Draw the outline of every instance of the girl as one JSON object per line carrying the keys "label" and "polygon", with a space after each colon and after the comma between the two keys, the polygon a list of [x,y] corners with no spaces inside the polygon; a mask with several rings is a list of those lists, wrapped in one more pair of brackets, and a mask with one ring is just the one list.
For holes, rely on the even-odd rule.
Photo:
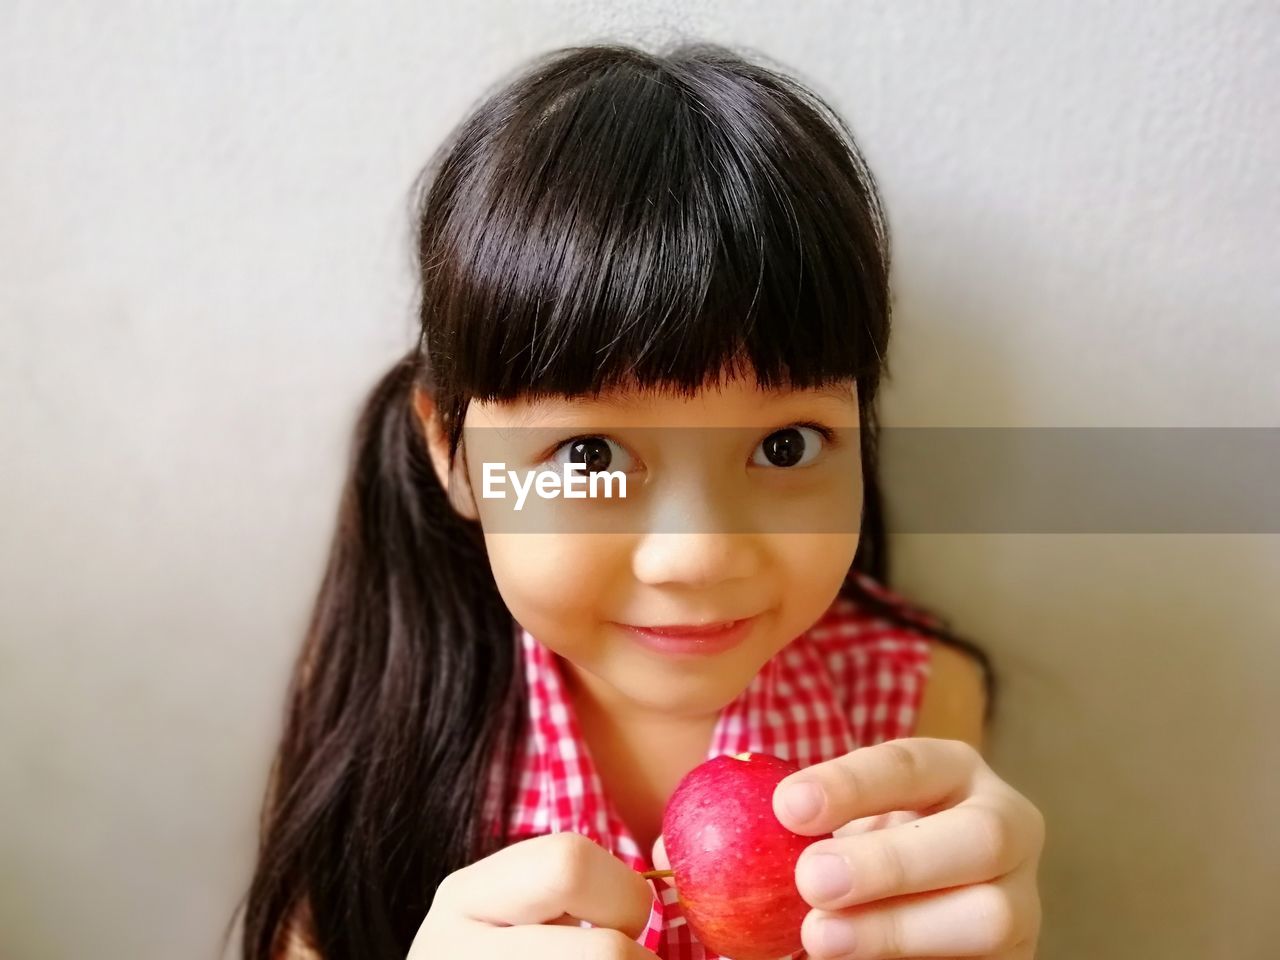
{"label": "girl", "polygon": [[[1038,811],[991,772],[975,750],[991,682],[982,653],[888,589],[876,465],[875,402],[889,336],[888,239],[875,184],[845,124],[805,85],[714,45],[688,43],[660,56],[617,44],[569,48],[541,57],[483,101],[425,169],[418,217],[421,342],[377,384],[361,417],[331,555],[290,689],[287,719],[264,809],[259,859],[247,899],[243,945],[246,960],[317,957],[327,960],[550,960],[554,958],[715,958],[690,931],[672,887],[640,876],[665,860],[659,831],[664,803],[683,773],[710,756],[753,749],[795,759],[802,768],[775,791],[775,815],[796,833],[837,835],[805,850],[795,880],[811,909],[800,932],[809,957],[1032,956],[1040,920],[1035,875],[1043,834]],[[489,467],[555,469],[567,463],[627,477],[625,500],[530,499],[521,508],[482,494]]]}

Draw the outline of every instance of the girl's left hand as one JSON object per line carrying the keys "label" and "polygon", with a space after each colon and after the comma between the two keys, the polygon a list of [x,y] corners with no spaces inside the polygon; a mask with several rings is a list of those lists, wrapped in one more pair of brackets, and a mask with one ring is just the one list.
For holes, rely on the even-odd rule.
{"label": "girl's left hand", "polygon": [[796,866],[796,884],[801,895],[812,907],[801,928],[805,952],[815,960],[833,958],[983,957],[992,960],[1025,960],[1034,956],[1041,916],[1036,874],[1044,839],[1044,818],[1033,804],[994,774],[974,748],[959,740],[908,738],[862,748],[787,776],[774,790],[774,811],[783,825],[802,835],[835,834],[806,848]]}

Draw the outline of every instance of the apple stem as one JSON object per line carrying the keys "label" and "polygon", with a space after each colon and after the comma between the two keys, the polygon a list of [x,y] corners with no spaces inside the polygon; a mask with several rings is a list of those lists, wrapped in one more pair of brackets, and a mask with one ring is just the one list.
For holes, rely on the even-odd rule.
{"label": "apple stem", "polygon": [[672,877],[675,871],[668,869],[664,870],[655,870],[647,871],[642,873],[643,878],[648,879],[656,879]]}

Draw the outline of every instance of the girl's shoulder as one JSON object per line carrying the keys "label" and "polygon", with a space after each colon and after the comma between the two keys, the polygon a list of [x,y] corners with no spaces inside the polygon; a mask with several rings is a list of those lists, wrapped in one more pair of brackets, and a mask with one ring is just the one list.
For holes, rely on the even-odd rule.
{"label": "girl's shoulder", "polygon": [[277,960],[321,960],[320,955],[314,944],[312,934],[312,918],[308,903],[304,900],[290,915],[273,956]]}

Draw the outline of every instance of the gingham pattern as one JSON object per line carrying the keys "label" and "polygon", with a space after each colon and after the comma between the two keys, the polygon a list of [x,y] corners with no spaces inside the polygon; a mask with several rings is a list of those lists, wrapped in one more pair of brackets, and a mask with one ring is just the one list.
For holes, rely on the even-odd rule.
{"label": "gingham pattern", "polygon": [[[721,711],[706,758],[747,751],[768,753],[793,760],[802,767],[838,757],[860,746],[912,735],[929,663],[929,644],[923,636],[874,616],[851,601],[838,597],[821,619],[770,659],[737,698]],[[654,868],[605,793],[577,723],[553,654],[523,628],[519,628],[528,696],[529,730],[521,760],[518,798],[509,827],[513,841],[553,832],[572,831],[589,836],[639,872]],[[720,956],[695,940],[670,885],[649,881],[655,894],[647,926],[637,940],[664,960],[714,960]],[[854,574],[869,592],[900,605],[903,599],[864,575]]]}

